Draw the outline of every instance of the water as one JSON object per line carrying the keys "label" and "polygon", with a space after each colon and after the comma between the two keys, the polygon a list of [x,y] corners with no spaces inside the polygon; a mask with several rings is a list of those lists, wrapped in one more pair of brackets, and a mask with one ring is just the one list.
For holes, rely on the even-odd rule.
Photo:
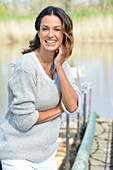
{"label": "water", "polygon": [[87,75],[84,79],[81,80],[81,82],[86,81],[91,82],[93,85],[92,106],[92,109],[90,110],[98,112],[102,117],[109,118],[113,118],[113,74],[113,43],[98,43],[92,44],[88,43],[86,44],[78,44],[74,50],[73,57],[73,65],[83,65],[86,67]]}
{"label": "water", "polygon": [[[75,48],[74,48],[72,56],[69,60],[70,65],[73,66],[85,66],[86,68],[87,76],[81,79],[81,83],[85,81],[90,82],[93,84],[92,102],[91,109],[93,111],[95,111],[99,113],[102,117],[109,118],[113,118],[113,89],[112,91],[113,85],[113,44],[111,43],[97,43],[93,44],[93,43],[82,44],[78,43],[79,44],[75,44]],[[0,48],[0,115],[2,116],[5,111],[7,107],[7,82],[8,80],[11,76],[13,68],[7,65],[10,63],[16,63],[16,62],[21,54],[20,55],[21,48],[26,47],[21,44],[13,45],[15,46],[9,45],[2,45],[1,43]]]}

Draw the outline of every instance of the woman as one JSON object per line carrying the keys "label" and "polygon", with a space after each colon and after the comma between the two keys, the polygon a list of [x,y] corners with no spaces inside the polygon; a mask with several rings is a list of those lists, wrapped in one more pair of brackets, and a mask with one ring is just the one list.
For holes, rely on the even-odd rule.
{"label": "woman", "polygon": [[0,142],[0,157],[2,164],[3,170],[30,170],[35,169],[56,170],[57,168],[56,163],[54,157],[56,153],[58,145],[56,141],[58,137],[61,121],[61,116],[64,111],[68,114],[77,113],[80,109],[80,93],[77,86],[76,86],[73,78],[71,75],[70,67],[66,60],[71,54],[73,46],[73,36],[72,31],[73,27],[72,22],[70,18],[62,9],[57,7],[49,6],[40,13],[36,19],[35,26],[37,32],[34,40],[30,41],[29,49],[24,50],[22,56],[16,64],[12,78],[8,81],[8,110],[6,114],[5,118],[2,124],[3,136],[2,140]]}

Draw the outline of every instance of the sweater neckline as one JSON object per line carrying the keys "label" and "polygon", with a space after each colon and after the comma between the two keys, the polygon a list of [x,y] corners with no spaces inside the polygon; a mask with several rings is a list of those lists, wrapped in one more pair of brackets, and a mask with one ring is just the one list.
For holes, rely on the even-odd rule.
{"label": "sweater neckline", "polygon": [[47,80],[50,85],[52,85],[56,84],[58,77],[57,72],[55,78],[53,79],[50,78],[45,71],[42,66],[34,51],[30,52],[32,53],[32,55],[37,63],[45,79]]}

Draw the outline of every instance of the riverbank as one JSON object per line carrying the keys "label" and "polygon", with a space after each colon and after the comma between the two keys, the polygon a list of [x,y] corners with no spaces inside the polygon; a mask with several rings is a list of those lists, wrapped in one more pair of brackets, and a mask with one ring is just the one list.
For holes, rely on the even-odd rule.
{"label": "riverbank", "polygon": [[[75,42],[113,42],[113,30],[112,32],[113,24],[113,14],[111,13],[106,14],[98,13],[84,13],[82,14],[70,14],[71,19],[72,18],[74,26],[74,32]],[[19,16],[15,16],[1,15],[0,20],[0,29],[1,27],[0,36],[0,43],[13,43],[18,42],[23,43],[27,42],[33,38],[36,32],[35,31],[34,24],[36,16],[37,15]]]}
{"label": "riverbank", "polygon": [[73,20],[74,24],[74,31],[75,41],[84,42],[113,42],[113,30],[112,32],[113,24],[113,16],[111,15],[103,16],[105,15],[98,15],[100,16],[96,15],[98,16],[93,16],[86,18],[81,19],[83,20],[77,20],[75,19]]}

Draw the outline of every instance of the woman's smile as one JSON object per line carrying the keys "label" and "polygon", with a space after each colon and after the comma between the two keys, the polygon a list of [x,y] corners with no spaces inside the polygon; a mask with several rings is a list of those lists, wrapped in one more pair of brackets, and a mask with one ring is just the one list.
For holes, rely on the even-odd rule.
{"label": "woman's smile", "polygon": [[55,45],[56,41],[57,40],[45,40],[45,42],[49,45]]}

